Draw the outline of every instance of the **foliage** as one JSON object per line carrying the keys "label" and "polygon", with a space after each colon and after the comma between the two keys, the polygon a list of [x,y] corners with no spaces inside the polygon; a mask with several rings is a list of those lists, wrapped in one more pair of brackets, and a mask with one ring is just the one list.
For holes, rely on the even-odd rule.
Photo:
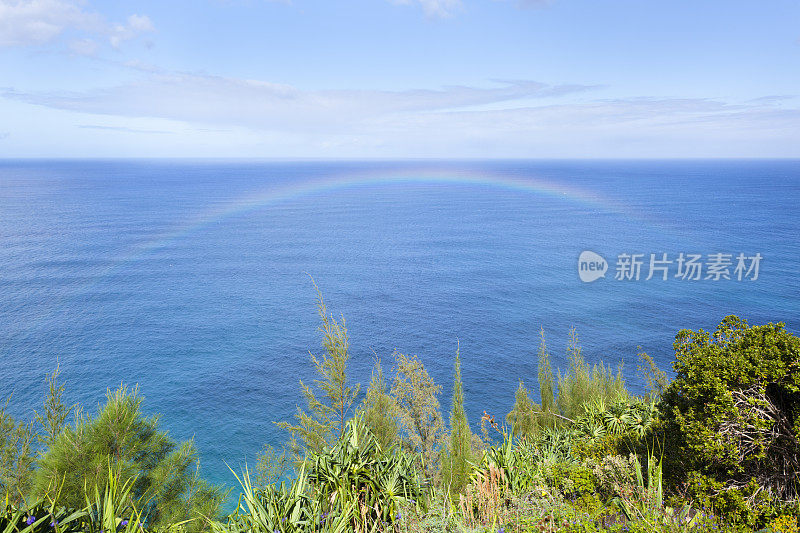
{"label": "foliage", "polygon": [[539,406],[533,402],[530,398],[528,389],[525,387],[524,382],[520,379],[519,385],[515,393],[515,402],[511,410],[506,417],[507,422],[511,425],[514,433],[522,437],[533,434],[538,431],[542,418],[542,412]]}
{"label": "foliage", "polygon": [[65,388],[64,384],[59,381],[60,371],[60,366],[57,366],[53,373],[47,379],[48,393],[44,403],[42,413],[35,412],[35,419],[42,428],[42,432],[37,437],[41,446],[46,449],[53,445],[58,436],[64,428],[67,420],[75,408],[75,406],[67,406],[64,402],[63,397]]}
{"label": "foliage", "polygon": [[234,473],[243,490],[236,511],[228,517],[226,522],[210,522],[211,530],[215,533],[341,533],[349,531],[350,520],[354,515],[354,508],[349,508],[340,513],[325,515],[322,510],[322,502],[310,494],[311,487],[305,465],[303,463],[295,480],[289,485],[268,485],[262,489],[253,488],[247,469],[241,478]]}
{"label": "foliage", "polygon": [[239,480],[243,488],[243,494],[236,512],[229,519],[227,524],[214,524],[214,530],[220,533],[253,532],[334,532],[383,530],[384,526],[396,522],[401,516],[401,509],[413,508],[424,509],[424,495],[412,460],[399,449],[383,449],[360,416],[347,422],[344,436],[332,446],[318,452],[310,451],[295,480],[289,486],[284,483],[253,489],[247,470]]}
{"label": "foliage", "polygon": [[290,465],[290,460],[285,447],[279,452],[272,446],[266,444],[264,448],[258,456],[255,476],[256,486],[262,488],[279,483],[287,473]]}
{"label": "foliage", "polygon": [[653,399],[661,397],[669,385],[669,380],[666,372],[660,370],[653,359],[646,352],[642,351],[640,346],[640,351],[638,355],[639,360],[639,364],[637,368],[637,373],[645,380],[649,398]]}
{"label": "foliage", "polygon": [[359,410],[359,414],[375,436],[382,448],[386,449],[400,442],[395,402],[387,389],[380,360],[376,360],[375,367],[372,373],[371,381],[362,404]]}
{"label": "foliage", "polygon": [[[550,356],[546,345],[544,329],[540,327],[540,344],[538,350],[538,380],[540,392],[541,410],[546,415],[555,411],[556,407],[555,394],[555,386],[554,377],[550,361]],[[555,425],[557,420],[552,417],[546,416],[539,422],[547,426],[551,427]]]}
{"label": "foliage", "polygon": [[606,367],[602,362],[592,368],[587,364],[582,356],[581,349],[576,330],[572,328],[570,332],[567,350],[567,358],[569,362],[568,372],[563,377],[559,371],[558,378],[558,392],[556,400],[556,405],[563,416],[574,420],[584,414],[587,406],[593,401],[599,401],[606,405],[615,403],[620,400],[626,399],[629,395],[625,387],[621,367],[615,375],[610,367]]}
{"label": "foliage", "polygon": [[396,373],[390,393],[395,400],[399,422],[405,437],[405,446],[418,457],[424,471],[430,479],[434,476],[438,468],[437,457],[444,431],[444,426],[438,398],[442,387],[435,384],[417,357],[395,352]]}
{"label": "foliage", "polygon": [[658,413],[658,409],[653,399],[642,399],[629,397],[618,401],[609,406],[600,398],[591,401],[584,408],[584,414],[576,420],[575,428],[579,434],[593,440],[609,435],[614,436],[620,436],[630,433],[635,433],[638,438],[644,437],[655,421]]}
{"label": "foliage", "polygon": [[7,409],[10,402],[10,397],[0,408],[0,494],[16,504],[21,504],[25,499],[30,487],[34,457],[32,446],[33,435],[31,425],[16,421],[12,416],[7,413]]}
{"label": "foliage", "polygon": [[689,479],[706,480],[689,486],[697,496],[710,495],[712,504],[745,507],[756,507],[760,498],[788,502],[797,500],[800,471],[800,338],[785,331],[783,323],[753,326],[735,316],[727,316],[712,335],[704,331],[681,330],[674,343],[676,376],[664,395],[664,424],[660,431],[668,446],[669,472],[676,482]]}
{"label": "foliage", "polygon": [[158,418],[144,416],[141,411],[142,399],[137,390],[130,392],[123,386],[115,392],[108,391],[106,403],[94,418],[82,417],[77,419],[75,425],[63,428],[52,445],[39,459],[34,482],[35,495],[50,497],[58,486],[60,502],[67,507],[78,508],[85,502],[85,488],[96,486],[101,492],[107,488],[107,473],[109,464],[121,479],[135,479],[128,492],[130,503],[142,512],[142,522],[158,527],[196,517],[199,513],[211,517],[216,516],[223,497],[220,489],[211,486],[199,478],[197,456],[193,443],[185,442],[179,445],[158,429]]}
{"label": "foliage", "polygon": [[464,407],[464,399],[459,350],[457,348],[455,361],[454,386],[450,419],[450,435],[445,457],[442,463],[443,481],[449,489],[451,496],[455,496],[463,491],[467,484],[472,470],[472,445],[473,435],[470,429]]}
{"label": "foliage", "polygon": [[337,513],[353,507],[355,513],[351,520],[352,530],[370,530],[377,524],[393,522],[403,506],[418,502],[422,505],[423,495],[421,481],[411,458],[399,449],[383,450],[373,435],[360,418],[355,418],[348,423],[345,435],[334,446],[311,458],[309,478],[323,504],[323,510],[327,513]]}
{"label": "foliage", "polygon": [[[325,350],[321,358],[309,353],[319,378],[313,381],[322,397],[309,386],[300,381],[308,412],[298,407],[295,417],[297,424],[279,422],[278,426],[290,431],[301,438],[307,450],[320,451],[343,436],[350,409],[358,395],[359,387],[350,387],[347,383],[347,365],[349,358],[349,341],[344,316],[339,323],[333,316],[329,315],[321,293],[314,282],[318,297],[318,312],[322,323],[319,329],[323,336],[322,344]],[[300,456],[300,450],[295,450],[296,454]]]}

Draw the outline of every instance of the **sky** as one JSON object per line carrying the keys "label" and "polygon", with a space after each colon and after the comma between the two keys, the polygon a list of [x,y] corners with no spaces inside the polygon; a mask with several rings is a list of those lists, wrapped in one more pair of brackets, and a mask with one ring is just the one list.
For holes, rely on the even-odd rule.
{"label": "sky", "polygon": [[446,158],[609,158],[800,157],[800,1],[623,0],[170,0],[148,1],[52,0],[0,0],[0,158],[77,157],[204,157],[361,159]]}

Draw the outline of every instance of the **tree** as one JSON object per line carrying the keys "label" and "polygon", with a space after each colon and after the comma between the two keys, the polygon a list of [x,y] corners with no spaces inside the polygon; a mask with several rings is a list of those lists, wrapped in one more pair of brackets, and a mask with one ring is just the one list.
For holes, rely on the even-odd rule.
{"label": "tree", "polygon": [[555,400],[554,377],[551,365],[549,352],[546,345],[544,328],[540,328],[540,344],[538,350],[538,380],[540,393],[541,411],[545,416],[539,423],[551,426],[555,424],[555,420],[546,414],[553,413],[556,407]]}
{"label": "tree", "polygon": [[37,437],[41,445],[45,450],[52,446],[58,436],[65,426],[67,419],[75,408],[74,406],[68,406],[64,403],[63,398],[65,386],[59,381],[60,371],[58,364],[55,370],[47,379],[48,389],[48,394],[43,406],[43,413],[35,412],[35,420],[42,426],[42,430]]}
{"label": "tree", "polygon": [[[298,423],[279,422],[278,426],[292,432],[293,436],[299,436],[306,448],[318,452],[335,442],[343,436],[350,410],[359,392],[359,386],[351,387],[347,385],[347,365],[349,358],[349,342],[344,316],[338,321],[329,315],[320,290],[314,282],[318,297],[318,313],[322,322],[319,329],[323,335],[322,345],[326,349],[321,358],[309,353],[319,378],[313,381],[320,392],[315,391],[301,380],[300,384],[307,407],[307,411],[298,406],[295,418]],[[299,456],[302,450],[295,449],[295,454]]]}
{"label": "tree", "polygon": [[0,497],[7,496],[12,503],[22,504],[28,494],[32,477],[32,467],[34,460],[34,456],[32,448],[33,435],[31,424],[18,422],[6,412],[10,401],[10,397],[0,408]]}
{"label": "tree", "polygon": [[391,392],[396,404],[401,427],[405,434],[407,447],[416,453],[427,475],[432,477],[437,469],[437,454],[444,431],[444,427],[438,397],[442,388],[435,384],[417,357],[395,352],[396,373]]}
{"label": "tree", "polygon": [[515,435],[522,436],[530,435],[536,432],[540,425],[547,423],[540,408],[530,398],[528,389],[525,387],[524,382],[520,379],[518,388],[515,393],[515,402],[511,410],[506,417],[507,422],[510,424]]}
{"label": "tree", "polygon": [[190,530],[202,530],[201,517],[217,517],[223,496],[221,490],[208,484],[200,479],[197,452],[192,442],[175,443],[164,431],[159,430],[157,417],[145,417],[142,413],[142,398],[136,389],[129,391],[123,386],[114,392],[108,391],[105,404],[94,418],[77,414],[74,426],[64,427],[55,438],[51,447],[39,457],[34,483],[35,494],[40,497],[60,489],[59,503],[68,507],[81,507],[85,505],[85,489],[97,487],[102,494],[107,484],[109,467],[116,471],[122,480],[135,479],[131,493],[131,502],[144,516],[145,524],[156,527],[196,518],[186,527]]}
{"label": "tree", "polygon": [[461,493],[468,483],[471,471],[470,463],[472,459],[471,451],[472,435],[467,419],[464,407],[464,400],[459,349],[457,347],[454,368],[454,383],[452,403],[450,418],[450,431],[448,447],[443,466],[445,483],[448,483],[451,497]]}
{"label": "tree", "polygon": [[743,497],[754,497],[758,492],[785,501],[795,500],[799,497],[797,482],[800,477],[800,338],[786,331],[783,323],[754,326],[735,316],[727,316],[712,335],[704,331],[681,330],[674,341],[676,376],[663,395],[663,417],[665,421],[661,437],[668,442],[669,475],[683,480],[698,474],[710,482],[717,494],[739,494]]}
{"label": "tree", "polygon": [[372,432],[382,449],[386,450],[399,442],[399,429],[397,423],[396,408],[395,403],[389,393],[384,378],[380,360],[376,359],[375,367],[373,370],[370,384],[366,392],[364,400],[359,410],[365,423]]}

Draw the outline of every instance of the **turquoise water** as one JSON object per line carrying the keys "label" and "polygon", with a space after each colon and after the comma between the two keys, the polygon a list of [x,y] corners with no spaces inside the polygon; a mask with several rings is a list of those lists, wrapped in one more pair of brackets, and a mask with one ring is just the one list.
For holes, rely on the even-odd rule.
{"label": "turquoise water", "polygon": [[[520,377],[535,387],[538,328],[545,328],[555,363],[561,367],[568,329],[576,326],[587,360],[621,363],[634,391],[642,388],[635,369],[639,345],[667,370],[673,356],[671,342],[679,328],[713,328],[726,314],[737,314],[755,323],[784,320],[791,331],[800,331],[798,258],[800,254],[800,161],[364,162],[2,161],[0,165],[0,398],[13,393],[12,411],[21,417],[40,404],[45,391],[44,378],[60,361],[69,399],[94,410],[108,387],[139,383],[150,413],[158,413],[174,438],[196,438],[205,475],[216,482],[234,482],[223,460],[234,466],[253,459],[264,444],[279,445],[285,437],[272,422],[290,418],[300,398],[297,381],[313,378],[307,351],[320,349],[312,275],[325,295],[330,311],[345,315],[351,336],[353,379],[367,384],[375,352],[388,364],[393,350],[418,354],[444,390],[442,402],[447,409],[454,351],[460,342],[468,416],[475,424],[484,410],[501,418],[509,409]],[[763,255],[757,280],[730,280],[683,280],[675,278],[646,280],[647,263],[639,280],[614,280],[618,254],[667,254],[673,261],[679,253]],[[579,281],[576,259],[586,249],[608,260],[606,277],[589,284]]]}

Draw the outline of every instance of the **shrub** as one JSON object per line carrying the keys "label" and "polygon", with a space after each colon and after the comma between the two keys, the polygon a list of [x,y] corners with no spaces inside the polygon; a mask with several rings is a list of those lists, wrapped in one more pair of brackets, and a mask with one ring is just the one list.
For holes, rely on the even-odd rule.
{"label": "shrub", "polygon": [[625,387],[621,367],[615,374],[610,367],[606,367],[603,363],[590,367],[583,358],[576,330],[572,328],[570,332],[567,350],[567,357],[569,361],[569,369],[565,375],[558,374],[558,393],[556,399],[556,405],[563,416],[574,420],[585,414],[586,406],[593,402],[601,402],[605,405],[611,405],[628,398],[628,393]]}
{"label": "shrub", "polygon": [[[197,454],[192,442],[176,443],[164,432],[159,430],[157,417],[144,417],[141,411],[142,398],[135,389],[131,392],[122,387],[115,392],[108,391],[106,404],[94,418],[84,417],[78,419],[75,426],[66,427],[60,432],[50,448],[39,458],[33,487],[37,495],[47,497],[59,494],[59,504],[77,509],[86,503],[85,490],[89,487],[98,487],[99,492],[104,492],[109,481],[108,474],[109,466],[113,468],[118,479],[135,479],[129,492],[131,504],[143,513],[143,521],[149,525],[162,526],[202,515],[208,517],[216,517],[223,497],[221,490],[199,479]],[[192,527],[199,527],[199,522],[195,522]]]}
{"label": "shrub", "polygon": [[442,387],[435,384],[422,363],[416,356],[410,356],[395,352],[396,373],[391,390],[391,395],[395,401],[398,418],[406,440],[404,442],[405,447],[415,453],[427,477],[432,478],[438,469],[438,458],[440,446],[444,435],[444,425],[438,398]]}
{"label": "shrub", "polygon": [[365,422],[375,436],[382,448],[386,449],[400,442],[395,403],[388,390],[384,378],[380,361],[376,360],[370,384],[366,392],[365,397],[359,411],[359,416],[363,416]]}
{"label": "shrub", "polygon": [[664,423],[660,432],[667,445],[666,457],[670,476],[677,481],[693,480],[689,487],[695,494],[711,496],[711,502],[744,519],[750,520],[743,508],[758,505],[756,496],[787,502],[798,499],[798,482],[800,472],[800,339],[784,330],[783,323],[752,326],[735,316],[727,316],[712,335],[704,331],[681,330],[674,343],[677,360],[673,365],[677,375],[663,395]]}

